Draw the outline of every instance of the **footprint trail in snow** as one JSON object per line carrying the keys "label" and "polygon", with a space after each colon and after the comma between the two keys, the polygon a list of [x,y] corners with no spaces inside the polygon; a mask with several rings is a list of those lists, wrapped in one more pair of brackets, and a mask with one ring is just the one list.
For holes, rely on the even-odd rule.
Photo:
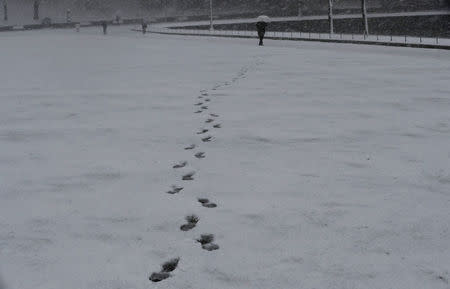
{"label": "footprint trail in snow", "polygon": [[[148,279],[153,282],[160,282],[173,276],[173,273],[176,269],[180,260],[179,256],[178,258],[171,259],[163,263],[159,272],[153,272]],[[193,114],[199,114],[209,109],[209,105],[213,106],[214,102],[212,97],[209,96],[208,90],[201,90],[200,95],[196,97],[199,101],[193,105],[200,108]],[[211,252],[220,249],[219,245],[215,243],[215,234],[202,234],[196,241],[201,245],[201,249]],[[226,81],[222,83],[214,85],[212,89],[214,91],[231,85],[241,79],[245,78],[249,70],[261,63],[257,61],[248,67],[243,67],[231,81]],[[190,231],[197,227],[200,219],[197,215],[192,214],[186,216],[185,219],[186,223],[181,225],[179,229],[184,232]],[[215,122],[219,117],[219,115],[215,113],[209,113],[209,117],[203,122],[215,129],[221,128],[222,124]],[[203,128],[199,131],[195,133],[205,145],[213,140],[213,135],[202,136],[211,130],[207,128]],[[198,198],[197,200],[203,208],[210,209],[216,208],[219,206],[207,198]],[[197,171],[191,171],[183,174],[182,181],[194,181],[194,176]],[[173,195],[180,193],[185,188],[173,184],[171,188],[167,193]],[[171,166],[175,170],[180,170],[188,166],[188,161],[181,161]],[[203,151],[198,151],[193,155],[196,159],[200,160],[206,157],[206,153]],[[198,144],[192,144],[184,148],[184,150],[191,150],[198,149]],[[208,102],[208,106],[204,104]]]}

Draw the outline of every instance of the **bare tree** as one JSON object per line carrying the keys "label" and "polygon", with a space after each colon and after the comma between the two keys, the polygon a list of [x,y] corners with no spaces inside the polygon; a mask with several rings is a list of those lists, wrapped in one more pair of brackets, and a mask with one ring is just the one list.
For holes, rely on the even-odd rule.
{"label": "bare tree", "polygon": [[368,20],[367,17],[366,0],[361,0],[362,2],[361,6],[362,12],[362,17],[364,30],[364,34],[367,35],[369,34]]}
{"label": "bare tree", "polygon": [[39,12],[40,0],[34,0],[33,9],[33,13],[34,11],[33,16],[34,14],[33,19],[35,20],[39,20]]}
{"label": "bare tree", "polygon": [[334,33],[334,29],[333,14],[333,0],[328,0],[328,14],[330,30],[330,34],[332,34]]}
{"label": "bare tree", "polygon": [[302,16],[305,4],[303,0],[298,0],[298,16],[300,17]]}
{"label": "bare tree", "polygon": [[4,21],[8,21],[8,7],[7,0],[3,0],[3,12],[4,18],[3,16]]}

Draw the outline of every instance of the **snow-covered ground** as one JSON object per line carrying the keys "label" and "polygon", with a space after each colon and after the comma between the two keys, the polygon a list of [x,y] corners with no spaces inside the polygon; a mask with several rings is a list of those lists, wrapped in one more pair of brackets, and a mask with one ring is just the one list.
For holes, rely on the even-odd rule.
{"label": "snow-covered ground", "polygon": [[[126,27],[112,27],[108,36],[101,35],[99,28],[84,29],[80,34],[67,30],[47,30],[0,34],[0,274],[8,289],[151,288],[233,289],[366,288],[449,288],[450,270],[450,53],[445,51],[267,40],[265,47],[257,47],[254,39],[238,39],[139,34]],[[148,278],[163,262],[175,257],[182,258],[172,277],[159,283],[151,283]],[[215,234],[220,250],[208,252],[194,240],[205,233]],[[195,214],[201,219],[193,230],[185,232],[179,230],[187,214]],[[196,133],[203,128],[208,129],[213,141],[204,143]],[[204,208],[196,200],[205,197],[218,204],[217,208]],[[180,194],[166,194],[172,185],[184,186]],[[193,181],[181,181],[182,176],[189,171],[196,171]],[[175,170],[171,166],[183,160],[189,161],[187,167]],[[195,115],[198,100],[209,108]],[[204,151],[206,158],[198,159],[192,155]],[[183,150],[191,144],[198,145],[194,150]]]}

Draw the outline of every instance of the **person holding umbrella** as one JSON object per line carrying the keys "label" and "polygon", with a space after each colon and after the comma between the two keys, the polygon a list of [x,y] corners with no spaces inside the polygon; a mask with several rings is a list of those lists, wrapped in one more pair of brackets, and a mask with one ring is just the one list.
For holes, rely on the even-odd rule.
{"label": "person holding umbrella", "polygon": [[264,45],[263,42],[267,26],[270,21],[270,19],[269,17],[265,15],[262,15],[257,18],[257,21],[256,26],[257,30],[259,39],[259,46],[263,46]]}

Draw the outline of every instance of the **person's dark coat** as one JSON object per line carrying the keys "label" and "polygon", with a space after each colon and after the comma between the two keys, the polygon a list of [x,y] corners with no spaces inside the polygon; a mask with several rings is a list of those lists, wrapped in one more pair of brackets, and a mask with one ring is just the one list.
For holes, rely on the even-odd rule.
{"label": "person's dark coat", "polygon": [[143,34],[146,34],[147,29],[148,25],[146,22],[142,22],[142,30]]}
{"label": "person's dark coat", "polygon": [[267,24],[268,23],[264,22],[260,21],[261,22],[257,22],[256,25],[257,30],[259,39],[260,40],[259,45],[262,46],[263,44],[263,40],[265,35]]}

